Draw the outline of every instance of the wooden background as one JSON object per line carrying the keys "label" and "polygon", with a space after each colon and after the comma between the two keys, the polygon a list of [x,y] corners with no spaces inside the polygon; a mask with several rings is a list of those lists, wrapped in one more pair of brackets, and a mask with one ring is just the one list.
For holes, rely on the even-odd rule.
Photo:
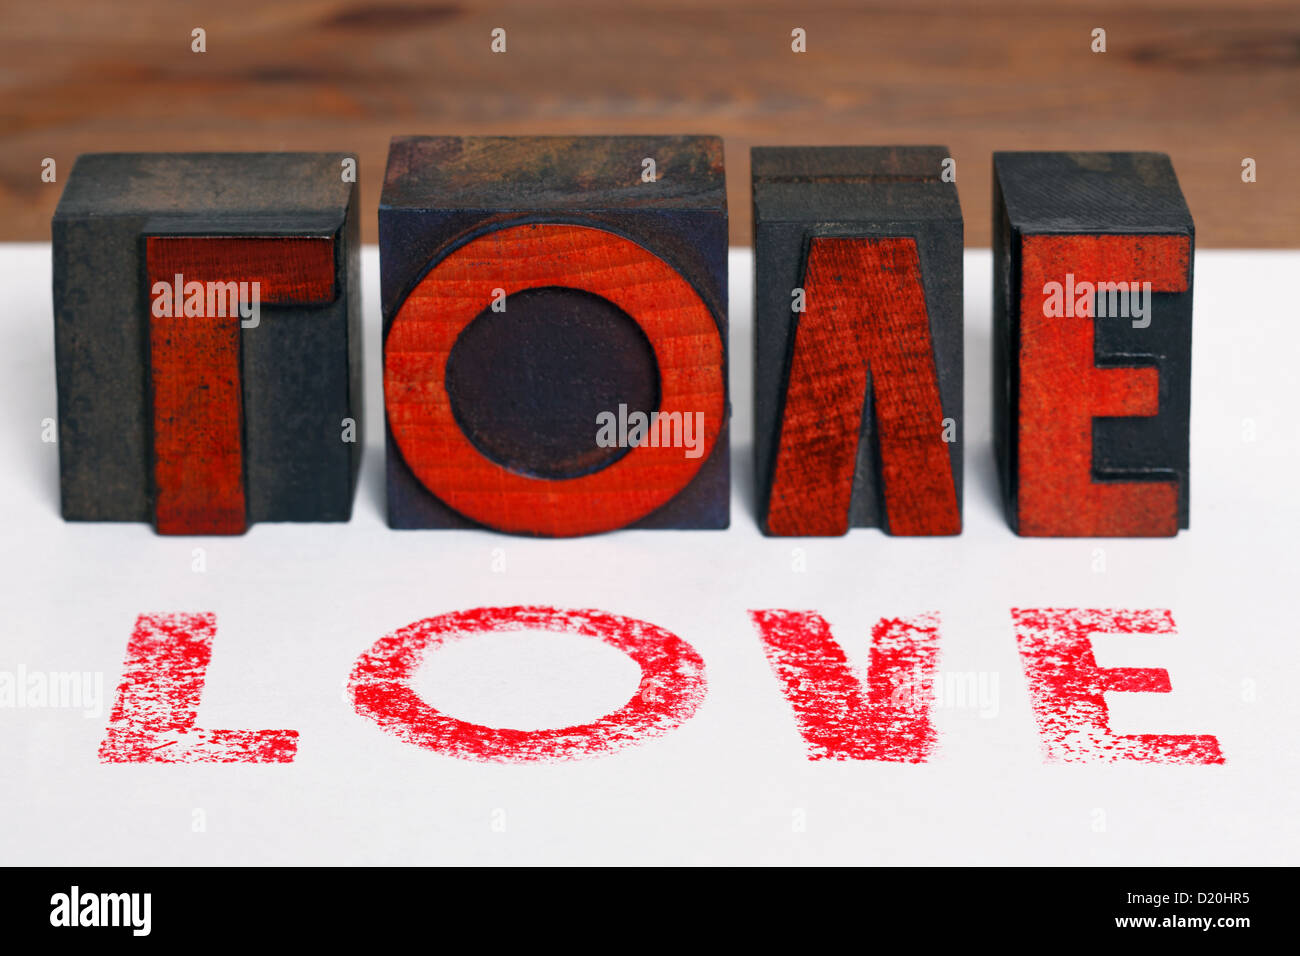
{"label": "wooden background", "polygon": [[[350,149],[360,153],[365,237],[371,242],[388,137],[400,133],[694,132],[726,137],[733,242],[749,242],[748,149],[753,144],[945,143],[955,157],[969,245],[988,245],[990,154],[994,149],[1153,149],[1171,153],[1204,246],[1300,246],[1300,4],[1293,0],[1032,3],[986,0],[839,3],[661,0],[526,2],[281,2],[142,0],[129,3],[5,0],[0,25],[0,240],[44,240],[63,178],[80,152],[126,150]],[[58,161],[60,184],[41,183],[39,162],[48,155]],[[796,25],[808,31],[808,53],[791,53],[790,32]],[[490,53],[490,30],[507,28],[508,53]],[[190,53],[190,30],[207,29],[207,53]],[[1091,29],[1108,32],[1108,53],[1090,53]],[[1258,183],[1241,183],[1241,160],[1257,159]]]}

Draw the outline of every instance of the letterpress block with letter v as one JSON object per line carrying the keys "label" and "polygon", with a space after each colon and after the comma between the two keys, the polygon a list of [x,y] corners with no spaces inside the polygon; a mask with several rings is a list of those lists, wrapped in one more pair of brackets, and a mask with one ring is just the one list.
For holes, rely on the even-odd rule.
{"label": "letterpress block with letter v", "polygon": [[783,536],[839,535],[851,527],[877,526],[894,535],[947,535],[961,532],[962,449],[962,220],[949,155],[943,147],[771,147],[752,150],[755,268],[755,459],[760,525],[765,534]]}

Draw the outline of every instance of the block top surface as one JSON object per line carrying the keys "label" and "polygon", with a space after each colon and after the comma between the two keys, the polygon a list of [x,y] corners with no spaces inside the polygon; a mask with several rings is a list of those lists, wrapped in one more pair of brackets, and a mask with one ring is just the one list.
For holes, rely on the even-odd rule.
{"label": "block top surface", "polygon": [[356,184],[342,181],[342,160],[354,156],[348,153],[101,153],[80,155],[69,176],[55,214],[55,220],[114,215],[209,216],[253,217],[263,214],[331,214],[341,220]]}
{"label": "block top surface", "polygon": [[993,157],[994,177],[1000,187],[1011,227],[1028,233],[1113,233],[1136,230],[1159,232],[1193,232],[1193,222],[1168,155],[1154,152],[996,152]]}
{"label": "block top surface", "polygon": [[779,146],[775,147],[752,147],[751,152],[751,176],[755,182],[823,182],[850,181],[877,182],[905,181],[940,182],[941,164],[950,154],[944,146]]}
{"label": "block top surface", "polygon": [[[520,210],[669,208],[723,210],[726,204],[722,139],[712,136],[567,136],[507,137],[401,136],[391,142],[380,208],[394,209],[453,209]],[[656,182],[642,182],[643,159],[655,160]]]}
{"label": "block top surface", "polygon": [[961,220],[956,184],[942,181],[943,161],[952,155],[945,146],[882,146],[754,147],[751,151],[751,175],[757,221],[836,222],[878,222],[924,220]]}

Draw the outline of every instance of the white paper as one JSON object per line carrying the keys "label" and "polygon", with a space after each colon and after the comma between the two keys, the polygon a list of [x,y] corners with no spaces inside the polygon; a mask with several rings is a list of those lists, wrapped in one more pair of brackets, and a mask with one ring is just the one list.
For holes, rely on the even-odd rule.
{"label": "white paper", "polygon": [[[48,245],[0,246],[7,315],[0,321],[1,573],[0,672],[88,672],[103,679],[100,713],[57,707],[0,708],[0,862],[12,864],[456,863],[1247,864],[1297,862],[1297,631],[1291,604],[1298,580],[1296,359],[1300,358],[1300,315],[1284,290],[1300,269],[1300,252],[1199,252],[1196,265],[1190,530],[1159,540],[1034,540],[1015,537],[999,512],[990,439],[990,252],[966,253],[966,479],[962,536],[929,540],[887,537],[872,528],[825,540],[764,539],[754,525],[751,471],[751,257],[745,249],[731,254],[732,527],[726,532],[625,532],[574,540],[532,540],[479,532],[393,532],[384,523],[377,250],[363,250],[367,448],[354,516],[349,524],[258,524],[240,538],[160,538],[147,525],[66,523],[59,517],[57,445],[42,441],[42,420],[56,416]],[[382,636],[415,620],[461,609],[514,603],[596,609],[655,622],[692,644],[706,661],[709,693],[695,717],[666,735],[607,757],[554,764],[476,764],[405,745],[353,711],[343,689],[356,657]],[[937,610],[942,616],[941,672],[997,682],[993,706],[937,707],[939,750],[927,765],[811,761],[746,613],[772,607],[820,611],[856,666],[866,667],[871,625],[881,617]],[[1228,760],[1223,766],[1069,765],[1045,763],[1008,614],[1011,607],[1170,608],[1177,637],[1105,637],[1094,642],[1099,665],[1166,667],[1173,693],[1107,695],[1116,732],[1215,733]],[[163,611],[213,611],[219,624],[198,723],[206,728],[296,728],[298,757],[285,765],[102,765],[96,756],[136,615]],[[417,684],[441,710],[480,723],[530,728],[592,720],[623,704],[636,688],[639,671],[624,655],[591,639],[535,634],[473,637],[430,656]],[[206,548],[206,573],[191,571],[194,547]]]}

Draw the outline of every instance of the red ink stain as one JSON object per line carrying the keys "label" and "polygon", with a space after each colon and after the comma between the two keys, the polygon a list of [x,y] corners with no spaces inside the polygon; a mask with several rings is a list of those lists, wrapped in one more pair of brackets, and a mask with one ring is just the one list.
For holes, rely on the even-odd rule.
{"label": "red ink stain", "polygon": [[1035,715],[1048,760],[1066,762],[1111,762],[1134,760],[1152,763],[1198,765],[1225,763],[1216,736],[1160,734],[1119,735],[1112,732],[1104,696],[1106,692],[1165,693],[1172,691],[1167,671],[1159,668],[1102,668],[1097,665],[1090,640],[1095,633],[1118,633],[1138,635],[1177,634],[1170,610],[1015,609],[1011,613]]}
{"label": "red ink stain", "polygon": [[216,630],[215,614],[140,614],[128,646],[124,672],[98,757],[102,763],[196,763],[235,762],[244,763],[293,762],[299,733],[293,730],[205,730],[194,727]]}
{"label": "red ink stain", "polygon": [[[663,734],[692,717],[707,691],[704,662],[692,646],[667,630],[646,622],[593,610],[564,610],[545,606],[478,608],[420,620],[382,638],[358,659],[348,686],[356,711],[402,741],[457,758],[488,762],[560,761],[605,755]],[[470,635],[505,631],[544,631],[593,637],[623,651],[642,668],[639,691],[620,709],[592,723],[556,729],[524,730],[490,727],[459,720],[435,709],[419,697],[409,682],[430,650]]]}
{"label": "red ink stain", "polygon": [[809,759],[864,760],[924,763],[935,748],[938,737],[931,721],[933,698],[932,683],[939,655],[939,619],[936,613],[880,620],[872,630],[872,654],[864,686],[853,673],[827,622],[815,612],[771,610],[750,612],[770,664],[793,709],[799,729],[808,746]]}

